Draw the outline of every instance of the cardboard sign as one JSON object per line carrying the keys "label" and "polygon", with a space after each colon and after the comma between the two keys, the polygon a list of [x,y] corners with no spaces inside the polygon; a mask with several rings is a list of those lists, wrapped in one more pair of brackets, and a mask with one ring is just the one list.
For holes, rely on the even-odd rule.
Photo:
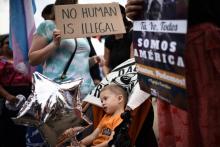
{"label": "cardboard sign", "polygon": [[125,29],[122,17],[118,3],[107,3],[103,4],[81,4],[67,5],[63,5],[55,6],[55,12],[56,22],[57,28],[61,30],[61,34],[62,38],[72,38],[87,37],[99,35],[103,35],[116,34],[125,33]]}

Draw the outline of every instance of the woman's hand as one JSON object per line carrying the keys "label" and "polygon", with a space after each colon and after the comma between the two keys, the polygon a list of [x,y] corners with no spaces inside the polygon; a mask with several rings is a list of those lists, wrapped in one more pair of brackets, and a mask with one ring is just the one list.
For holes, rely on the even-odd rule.
{"label": "woman's hand", "polygon": [[61,37],[61,31],[57,29],[54,29],[53,34],[53,42],[57,49],[60,45]]}
{"label": "woman's hand", "polygon": [[16,96],[9,94],[7,95],[6,95],[5,99],[9,101],[9,102],[13,104],[19,101],[18,100],[16,97]]}
{"label": "woman's hand", "polygon": [[90,67],[91,67],[96,64],[100,64],[98,65],[103,66],[104,64],[104,60],[103,56],[92,56],[91,58],[90,56],[89,63]]}
{"label": "woman's hand", "polygon": [[125,4],[126,13],[127,17],[133,20],[136,20],[141,18],[144,14],[144,8],[146,4],[144,1],[145,0],[128,0],[126,6]]}

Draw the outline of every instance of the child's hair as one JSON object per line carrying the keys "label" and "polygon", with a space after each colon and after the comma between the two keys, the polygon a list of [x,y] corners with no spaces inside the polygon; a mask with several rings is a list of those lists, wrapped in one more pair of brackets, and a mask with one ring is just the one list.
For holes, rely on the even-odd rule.
{"label": "child's hair", "polygon": [[102,89],[100,93],[106,90],[109,90],[117,95],[122,95],[124,100],[124,105],[126,106],[128,99],[128,93],[127,92],[122,86],[115,84],[111,83],[113,84],[110,84],[106,86]]}

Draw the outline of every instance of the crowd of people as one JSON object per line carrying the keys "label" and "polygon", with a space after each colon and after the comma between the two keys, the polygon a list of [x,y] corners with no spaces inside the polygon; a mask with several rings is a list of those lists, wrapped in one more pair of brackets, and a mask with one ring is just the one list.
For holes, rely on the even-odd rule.
{"label": "crowd of people", "polygon": [[[217,14],[219,10],[212,3],[201,0],[202,8],[194,1],[190,1],[187,6],[184,0],[177,1],[183,3],[182,7],[189,7],[188,20],[188,32],[186,36],[185,62],[186,64],[186,79],[188,98],[187,96],[188,109],[184,111],[160,99],[157,100],[157,112],[159,136],[155,136],[153,129],[154,117],[154,110],[151,103],[151,98],[136,109],[131,115],[129,132],[124,133],[124,135],[130,135],[120,146],[153,147],[193,147],[220,146],[220,142],[218,139],[220,135],[219,119],[220,111],[218,107],[220,95],[218,91],[220,88],[220,64],[219,23]],[[81,100],[94,89],[94,87],[118,65],[127,60],[134,57],[133,45],[132,41],[136,36],[132,35],[133,20],[156,20],[161,18],[170,19],[176,18],[172,12],[177,10],[174,4],[175,0],[163,0],[163,4],[157,0],[152,0],[149,6],[149,0],[128,0],[126,6],[120,6],[123,21],[126,29],[126,33],[105,36],[104,53],[103,57],[96,55],[95,47],[92,43],[90,38],[61,39],[61,31],[56,28],[54,8],[55,5],[77,4],[78,0],[56,0],[54,4],[47,5],[42,12],[42,16],[45,20],[37,27],[29,52],[29,62],[31,66],[42,65],[43,68],[42,74],[57,82],[62,82],[68,80],[73,80],[79,78],[84,78],[80,88],[80,95]],[[16,96],[22,94],[27,98],[31,92],[31,78],[13,67],[13,53],[9,46],[9,35],[6,35],[1,38],[0,45],[0,147],[12,147],[38,146],[48,146],[36,128],[25,127],[15,124],[10,117],[15,117],[18,111],[12,111],[5,107],[6,100],[12,104],[16,104],[18,100]],[[94,122],[98,115],[102,118],[98,121],[98,125],[91,128],[79,138],[78,142],[80,147],[89,146],[109,146],[111,142],[116,136],[123,140],[123,132],[121,136],[115,133],[119,133],[118,128],[123,121],[122,115],[128,112],[126,106],[128,99],[128,93],[119,85],[111,84],[101,89],[100,98],[103,108],[101,109],[89,104],[83,103],[84,113]],[[30,135],[39,134],[33,144]],[[153,34],[144,31],[145,37]],[[149,109],[145,109],[148,102]],[[132,130],[136,129],[134,135]],[[102,111],[105,113],[98,113]]]}

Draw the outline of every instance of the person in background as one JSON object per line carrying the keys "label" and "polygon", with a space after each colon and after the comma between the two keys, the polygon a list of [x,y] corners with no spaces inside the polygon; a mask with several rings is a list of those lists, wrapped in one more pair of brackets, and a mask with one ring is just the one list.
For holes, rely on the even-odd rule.
{"label": "person in background", "polygon": [[[179,10],[184,10],[188,9],[188,31],[186,37],[185,62],[187,95],[188,109],[184,111],[162,100],[158,99],[157,103],[158,111],[159,141],[159,146],[164,147],[170,146],[189,147],[201,146],[206,147],[211,146],[215,147],[220,146],[220,140],[218,139],[220,135],[220,118],[219,120],[220,112],[219,106],[220,104],[220,61],[220,31],[219,14],[220,12],[218,0],[209,1],[203,0],[199,1],[189,1],[189,4],[186,4],[186,1],[181,0],[177,2],[181,4],[181,9],[176,8],[175,12],[183,16],[185,15]],[[126,13],[129,18],[136,20],[139,18],[143,11],[143,0],[128,0],[126,7]],[[175,19],[176,15],[165,16],[170,19]],[[168,14],[173,14],[173,12],[169,12]],[[168,0],[164,3],[167,5]],[[173,8],[169,10],[173,10]]]}
{"label": "person in background", "polygon": [[6,100],[10,102],[11,105],[15,105],[15,103],[19,100],[15,97],[20,94],[28,98],[28,97],[31,92],[31,80],[28,76],[21,73],[14,68],[13,63],[13,53],[11,49],[9,47],[9,36],[5,35],[1,41],[0,48],[1,53],[0,60],[0,114],[0,146],[3,147],[14,147],[12,146],[20,147],[24,147],[27,145],[25,144],[26,140],[25,139],[26,127],[14,124],[14,123],[10,117],[15,117],[17,113],[16,111],[9,110],[5,105]]}
{"label": "person in background", "polygon": [[114,130],[122,121],[121,114],[124,112],[127,101],[127,92],[121,87],[115,84],[110,84],[103,88],[101,92],[100,93],[100,97],[103,107],[105,114],[97,127],[91,134],[80,141],[80,147],[84,147],[92,145],[93,146],[100,146],[107,147],[109,142],[109,141],[113,139],[114,131]]}
{"label": "person in background", "polygon": [[123,62],[127,60],[131,57],[131,51],[130,53],[132,41],[132,32],[130,31],[132,26],[132,22],[127,19],[125,13],[125,9],[124,7],[120,5],[120,8],[123,20],[125,26],[126,32],[125,34],[118,34],[106,36],[105,43],[104,57],[105,63],[104,61],[103,71],[104,75],[106,75],[111,72],[111,70]]}
{"label": "person in background", "polygon": [[53,15],[54,11],[53,13],[54,9],[54,4],[48,4],[43,10],[41,14],[41,15],[44,19],[45,20],[53,20],[54,15],[53,17]]}

